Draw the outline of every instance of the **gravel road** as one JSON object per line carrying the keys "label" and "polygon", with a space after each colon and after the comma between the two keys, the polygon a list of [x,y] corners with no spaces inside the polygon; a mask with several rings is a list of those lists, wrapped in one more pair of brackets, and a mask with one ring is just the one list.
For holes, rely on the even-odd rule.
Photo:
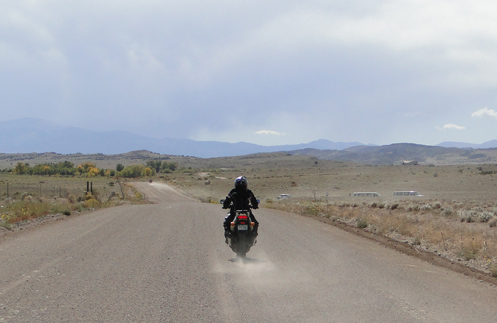
{"label": "gravel road", "polygon": [[0,241],[0,322],[496,322],[497,288],[493,286],[399,253],[367,240],[314,220],[278,211],[263,209],[255,211],[261,224],[258,242],[249,253],[246,262],[239,261],[224,243],[222,224],[225,213],[219,205],[202,204],[178,193],[166,185],[157,183],[140,183],[135,186],[156,204],[125,206],[101,210],[9,235]]}

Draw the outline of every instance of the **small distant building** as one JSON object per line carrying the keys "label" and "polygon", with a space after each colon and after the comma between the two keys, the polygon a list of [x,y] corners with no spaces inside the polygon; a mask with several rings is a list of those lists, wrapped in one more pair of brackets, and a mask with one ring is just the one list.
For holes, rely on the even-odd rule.
{"label": "small distant building", "polygon": [[400,164],[405,165],[419,165],[418,161],[402,161],[402,163]]}

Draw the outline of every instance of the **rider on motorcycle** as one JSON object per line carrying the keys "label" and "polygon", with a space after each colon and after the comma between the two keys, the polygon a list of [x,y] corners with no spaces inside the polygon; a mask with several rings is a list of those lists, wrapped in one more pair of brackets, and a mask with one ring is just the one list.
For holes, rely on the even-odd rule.
{"label": "rider on motorcycle", "polygon": [[[223,226],[225,229],[225,237],[230,234],[230,224],[234,219],[235,215],[235,210],[248,210],[251,203],[253,209],[258,209],[258,202],[253,193],[248,187],[248,182],[245,176],[241,176],[236,178],[234,184],[234,188],[229,193],[223,203],[223,209],[227,209],[233,201],[233,204],[229,216],[226,217]],[[250,212],[250,218],[254,225],[252,233],[255,238],[258,234],[258,229],[259,223],[254,216],[252,212]]]}

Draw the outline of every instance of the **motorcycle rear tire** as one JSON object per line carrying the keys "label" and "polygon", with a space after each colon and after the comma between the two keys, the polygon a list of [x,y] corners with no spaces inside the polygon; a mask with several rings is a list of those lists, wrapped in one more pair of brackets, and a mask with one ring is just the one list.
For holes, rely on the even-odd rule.
{"label": "motorcycle rear tire", "polygon": [[241,258],[245,258],[246,256],[246,254],[250,248],[249,243],[249,238],[247,234],[241,234],[240,236],[239,234],[237,253],[236,251],[237,256]]}

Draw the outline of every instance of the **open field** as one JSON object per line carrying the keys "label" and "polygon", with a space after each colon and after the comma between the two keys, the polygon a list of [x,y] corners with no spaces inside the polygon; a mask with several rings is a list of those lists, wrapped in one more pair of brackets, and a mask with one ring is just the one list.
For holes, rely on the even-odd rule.
{"label": "open field", "polygon": [[[344,224],[405,243],[420,251],[426,251],[497,276],[497,164],[465,165],[381,165],[377,166],[346,162],[322,160],[309,156],[294,156],[284,153],[273,153],[234,157],[204,159],[182,156],[168,156],[166,161],[178,163],[178,170],[168,174],[158,174],[152,179],[169,184],[189,195],[206,202],[218,203],[233,186],[233,181],[237,176],[244,175],[248,177],[250,187],[261,201],[263,207],[275,208],[308,216],[334,224]],[[57,196],[57,187],[80,194],[86,187],[87,178],[57,178],[7,175],[12,189],[15,181],[24,182],[26,188],[17,190],[19,195],[26,191],[35,196],[40,187]],[[122,157],[118,160],[98,160],[93,156],[79,156],[79,161],[70,160],[76,164],[88,161],[95,162],[98,168],[113,168],[116,162],[124,165],[141,164],[160,155],[147,152],[128,154],[129,159]],[[115,188],[108,183],[124,181],[116,178],[96,177],[91,179],[104,201]],[[423,197],[393,197],[393,191],[420,191]],[[353,197],[353,192],[378,192],[380,197]],[[5,204],[5,178],[0,178],[0,193]],[[292,198],[277,200],[279,194],[289,194]],[[57,160],[45,160],[42,162],[59,162],[65,160],[61,154]],[[135,179],[141,181],[149,178]]]}
{"label": "open field", "polygon": [[[414,199],[418,201],[434,200],[455,201],[467,203],[478,203],[493,202],[497,194],[497,164],[479,165],[436,166],[414,165],[416,166],[390,165],[373,166],[347,162],[326,161],[307,156],[292,156],[285,154],[263,154],[240,157],[209,159],[186,159],[179,162],[180,166],[191,167],[193,171],[185,173],[176,173],[165,178],[180,182],[179,186],[203,198],[211,197],[214,199],[223,198],[231,186],[235,177],[244,174],[249,180],[250,186],[261,200],[274,199],[282,193],[290,194],[294,197],[324,199],[328,197],[328,201],[356,200],[351,197],[352,192],[378,192],[381,196],[380,200],[396,200],[392,195],[394,191],[418,191],[425,196]],[[204,184],[208,179],[209,185]]]}

